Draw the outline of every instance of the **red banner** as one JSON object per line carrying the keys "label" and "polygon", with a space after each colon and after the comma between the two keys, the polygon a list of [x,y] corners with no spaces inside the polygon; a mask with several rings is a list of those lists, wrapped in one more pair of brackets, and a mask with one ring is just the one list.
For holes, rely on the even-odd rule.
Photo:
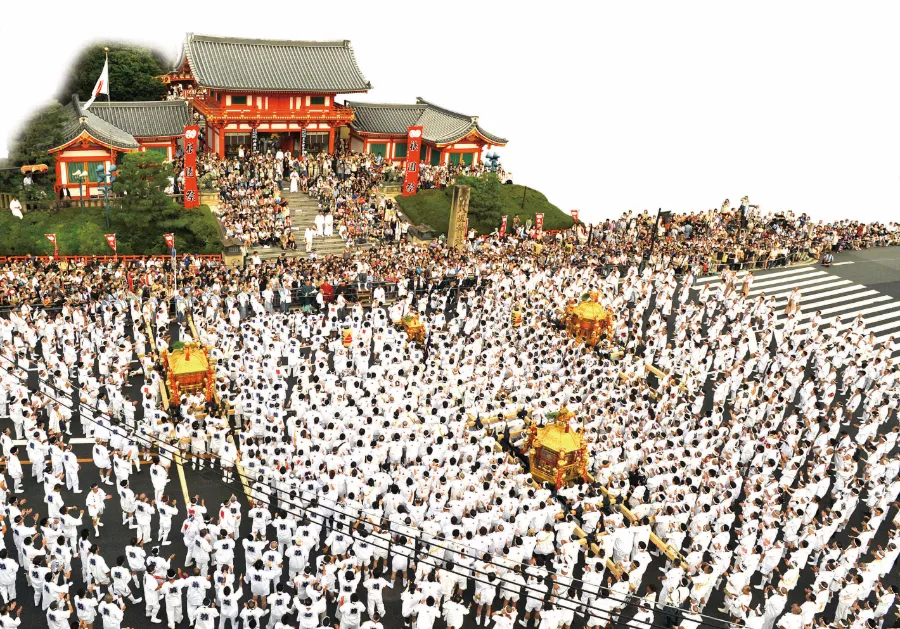
{"label": "red banner", "polygon": [[117,253],[117,249],[116,238],[115,234],[107,234],[105,236],[107,243],[113,251]]}
{"label": "red banner", "polygon": [[407,153],[402,192],[403,197],[416,194],[419,177],[419,167],[423,130],[423,126],[412,126],[408,127],[407,148]]}
{"label": "red banner", "polygon": [[199,131],[199,126],[186,126],[184,130],[184,207],[188,209],[196,207],[200,204],[199,193],[197,183],[197,155]]}
{"label": "red banner", "polygon": [[574,208],[571,212],[571,216],[574,222],[577,223],[579,222],[579,210],[575,209]]}
{"label": "red banner", "polygon": [[499,232],[499,235],[501,238],[505,237],[506,231],[507,226],[508,216],[504,215],[505,216],[502,216],[501,224]]}
{"label": "red banner", "polygon": [[55,260],[58,256],[58,250],[57,239],[55,234],[45,234],[45,237],[53,244],[54,252],[53,256]]}
{"label": "red banner", "polygon": [[535,224],[537,231],[541,234],[543,229],[544,215],[543,213],[535,213]]}
{"label": "red banner", "polygon": [[166,245],[170,250],[174,248],[175,244],[174,243],[174,234],[172,233],[167,233],[169,234],[164,234],[164,237]]}

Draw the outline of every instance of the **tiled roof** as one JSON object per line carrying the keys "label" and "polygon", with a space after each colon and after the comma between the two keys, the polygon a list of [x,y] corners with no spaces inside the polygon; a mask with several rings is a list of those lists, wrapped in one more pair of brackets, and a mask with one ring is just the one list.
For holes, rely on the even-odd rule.
{"label": "tiled roof", "polygon": [[188,34],[183,53],[198,84],[205,87],[268,91],[334,92],[339,93],[365,92],[371,88],[358,66],[349,41],[292,41],[230,38]]}
{"label": "tiled roof", "polygon": [[[103,143],[115,148],[126,150],[139,148],[139,143],[131,134],[119,128],[94,114],[91,109],[83,109],[77,95],[73,94],[71,104],[64,109],[68,118],[63,130],[66,144],[86,131],[93,137]],[[96,102],[92,107],[96,106]]]}
{"label": "tiled roof", "polygon": [[107,122],[137,138],[150,137],[181,136],[184,132],[184,128],[191,120],[189,105],[185,100],[167,101],[121,102],[112,103],[96,102],[92,105],[90,111]]}
{"label": "tiled roof", "polygon": [[356,129],[367,133],[384,134],[393,134],[406,133],[409,126],[416,126],[417,122],[427,108],[421,105],[375,104],[356,102],[346,102],[345,104],[354,110],[354,119],[351,125]]}
{"label": "tiled roof", "polygon": [[486,131],[479,125],[477,116],[469,116],[440,107],[417,97],[417,103],[412,105],[400,104],[381,104],[358,102],[346,102],[354,111],[354,120],[351,124],[354,129],[363,133],[400,135],[406,134],[409,126],[423,126],[423,136],[425,140],[438,144],[450,144],[463,138],[471,132],[476,131],[494,144],[505,145],[507,140]]}

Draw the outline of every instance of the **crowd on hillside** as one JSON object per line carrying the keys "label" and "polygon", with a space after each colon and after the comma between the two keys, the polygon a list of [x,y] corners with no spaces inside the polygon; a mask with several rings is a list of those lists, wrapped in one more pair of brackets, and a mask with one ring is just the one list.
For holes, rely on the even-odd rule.
{"label": "crowd on hillside", "polygon": [[[363,239],[374,238],[381,241],[399,240],[404,225],[392,198],[385,195],[385,185],[399,182],[402,178],[401,166],[374,154],[364,154],[343,150],[331,155],[325,153],[298,155],[282,150],[252,153],[241,145],[230,157],[222,158],[213,153],[201,155],[199,171],[201,183],[211,185],[219,194],[219,203],[216,212],[226,237],[238,241],[245,249],[279,247],[283,250],[296,250],[299,238],[312,251],[315,237],[340,235],[349,246]],[[419,184],[421,188],[444,188],[462,174],[478,176],[484,173],[484,165],[451,164],[434,166],[422,163]],[[317,215],[310,232],[292,228],[291,211],[284,197],[287,192],[308,194],[316,203]],[[183,187],[183,161],[180,156],[174,162],[176,174],[171,191],[177,194]],[[506,181],[512,175],[502,170],[498,174]]]}

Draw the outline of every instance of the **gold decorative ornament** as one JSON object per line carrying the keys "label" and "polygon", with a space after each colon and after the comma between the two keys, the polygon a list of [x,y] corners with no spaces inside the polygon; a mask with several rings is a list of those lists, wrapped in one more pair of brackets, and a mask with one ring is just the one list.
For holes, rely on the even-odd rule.
{"label": "gold decorative ornament", "polygon": [[169,388],[170,397],[177,405],[182,391],[201,391],[205,397],[206,401],[211,401],[214,393],[215,371],[209,356],[209,349],[195,341],[184,345],[170,352],[162,350],[162,361],[167,373],[167,380]]}
{"label": "gold decorative ornament", "polygon": [[553,483],[557,489],[568,483],[580,479],[588,483],[588,471],[589,460],[586,443],[581,433],[571,428],[571,421],[576,416],[564,406],[558,413],[551,413],[547,416],[553,422],[540,428],[533,424],[528,427],[528,435],[522,453],[528,455],[531,475],[536,481]]}
{"label": "gold decorative ornament", "polygon": [[420,343],[425,343],[425,326],[421,321],[417,313],[413,313],[403,317],[400,321],[399,327],[405,331],[411,341],[416,341]]}
{"label": "gold decorative ornament", "polygon": [[595,346],[604,341],[611,341],[613,336],[613,328],[614,318],[612,312],[603,307],[598,301],[598,292],[590,292],[579,304],[571,303],[564,308],[563,323],[568,333],[579,341],[591,346]]}

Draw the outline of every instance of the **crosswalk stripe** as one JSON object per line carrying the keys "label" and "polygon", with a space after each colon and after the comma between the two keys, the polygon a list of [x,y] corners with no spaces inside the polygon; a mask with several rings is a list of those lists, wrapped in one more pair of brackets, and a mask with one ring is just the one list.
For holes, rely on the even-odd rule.
{"label": "crosswalk stripe", "polygon": [[[847,293],[853,293],[857,296],[870,296],[880,294],[875,290],[865,290],[861,292],[856,292],[865,287],[857,284],[854,284],[837,289],[823,292],[809,293],[805,296],[801,297],[800,304],[805,308],[817,309],[822,306],[845,301],[848,299]],[[775,302],[776,306],[786,304],[788,295],[782,297],[776,298]],[[837,295],[843,295],[832,299],[825,299]]]}
{"label": "crosswalk stripe", "polygon": [[[844,287],[854,283],[849,280],[831,278],[831,281],[806,287],[801,291],[801,304],[805,301],[814,301],[817,295],[821,295],[823,290],[839,287]],[[765,297],[774,297],[777,303],[786,303],[792,292],[792,288],[787,288],[772,292],[765,293]]]}
{"label": "crosswalk stripe", "polygon": [[[775,308],[782,310],[795,287],[800,287],[802,295],[800,301],[802,312],[797,318],[797,330],[810,329],[812,316],[818,311],[822,319],[821,327],[833,326],[838,316],[842,318],[840,329],[846,329],[857,315],[862,314],[867,332],[875,334],[876,343],[883,343],[893,336],[900,339],[900,300],[863,285],[829,273],[817,265],[770,272],[754,271],[756,279],[749,294],[751,298],[758,296],[772,297]],[[775,333],[780,334],[788,318],[782,311],[776,315]],[[720,280],[721,276],[717,275],[698,279],[693,288],[699,291],[705,283]],[[746,271],[736,274],[738,287]],[[852,260],[835,265],[853,264]],[[899,346],[894,355],[900,354]]]}
{"label": "crosswalk stripe", "polygon": [[[856,318],[858,314],[863,314],[864,321],[868,324],[868,321],[865,316],[867,313],[876,312],[889,308],[898,308],[898,304],[892,303],[865,309],[856,309],[856,304],[850,303],[842,310],[850,310],[844,320],[846,322]],[[798,329],[805,329],[811,326],[811,322],[809,322],[804,324],[798,325]],[[832,322],[835,318],[831,318]]]}
{"label": "crosswalk stripe", "polygon": [[[768,272],[764,270],[757,270],[760,280],[771,278],[778,276],[795,275],[804,274],[814,270],[811,268],[803,268],[799,269],[794,269]],[[694,284],[701,284],[713,281],[721,281],[721,275],[713,275],[696,279]],[[737,273],[736,278],[739,280],[745,276],[747,271]]]}
{"label": "crosswalk stripe", "polygon": [[[65,442],[73,445],[77,445],[92,444],[96,443],[96,438],[89,438],[75,437],[66,440]],[[13,440],[12,443],[17,446],[23,446],[27,445],[28,441],[26,440]]]}
{"label": "crosswalk stripe", "polygon": [[832,266],[837,266],[850,265],[855,263],[852,261],[843,261],[845,262],[833,263]]}
{"label": "crosswalk stripe", "polygon": [[[867,324],[875,323],[880,321],[887,320],[900,317],[900,307],[897,303],[893,305],[898,306],[896,310],[884,314],[871,317],[864,317]],[[897,325],[900,326],[900,322],[897,322]]]}
{"label": "crosswalk stripe", "polygon": [[[886,341],[893,336],[897,340],[900,335],[897,333],[889,333],[880,336],[876,336],[876,343],[882,343]],[[900,348],[894,352],[900,352]]]}
{"label": "crosswalk stripe", "polygon": [[876,333],[894,328],[900,328],[900,322],[893,321],[886,324],[874,327],[867,327],[867,331]]}
{"label": "crosswalk stripe", "polygon": [[[804,320],[812,317],[818,311],[823,316],[830,315],[845,310],[849,307],[853,307],[857,305],[866,305],[873,303],[881,302],[893,299],[888,296],[882,295],[860,302],[852,302],[849,306],[846,297],[838,298],[831,300],[827,303],[834,303],[841,302],[842,305],[837,306],[823,310],[821,308],[821,304],[807,309],[798,317],[795,318],[798,320]],[[788,319],[782,312],[778,318],[779,321]],[[897,307],[895,303],[885,305],[884,308]],[[878,291],[870,291],[874,294]]]}
{"label": "crosswalk stripe", "polygon": [[790,294],[794,288],[798,287],[802,288],[806,286],[814,286],[811,290],[816,290],[823,287],[818,284],[825,286],[830,287],[848,283],[852,283],[848,280],[843,280],[835,279],[833,275],[822,278],[817,278],[806,281],[796,282],[779,287],[775,287],[771,289],[751,290],[749,294],[751,297],[759,294],[763,294],[767,297],[782,294]]}
{"label": "crosswalk stripe", "polygon": [[[856,284],[846,285],[847,281],[845,280],[837,283],[837,285],[842,287],[832,290],[828,290],[824,292],[807,293],[800,296],[800,303],[805,305],[820,301],[828,297],[833,297],[836,295],[843,295],[846,293],[852,293],[866,287]],[[781,297],[775,297],[775,306],[786,304],[790,293]],[[817,307],[835,303],[847,299],[846,295],[838,299],[831,299],[815,306]],[[878,294],[878,290],[867,290],[856,294],[865,297]]]}
{"label": "crosswalk stripe", "polygon": [[767,276],[764,281],[755,281],[752,285],[752,290],[757,290],[761,287],[795,282],[799,279],[810,279],[814,277],[833,278],[833,275],[819,271],[815,271],[801,276],[776,278],[769,281]]}
{"label": "crosswalk stripe", "polygon": [[[822,315],[829,314],[835,314],[849,309],[853,310],[853,317],[861,313],[871,313],[893,308],[897,309],[897,304],[893,302],[889,296],[882,296],[861,301],[849,302],[842,305],[833,307],[822,311]],[[864,311],[861,307],[886,301],[891,302],[889,303],[867,308]]]}

